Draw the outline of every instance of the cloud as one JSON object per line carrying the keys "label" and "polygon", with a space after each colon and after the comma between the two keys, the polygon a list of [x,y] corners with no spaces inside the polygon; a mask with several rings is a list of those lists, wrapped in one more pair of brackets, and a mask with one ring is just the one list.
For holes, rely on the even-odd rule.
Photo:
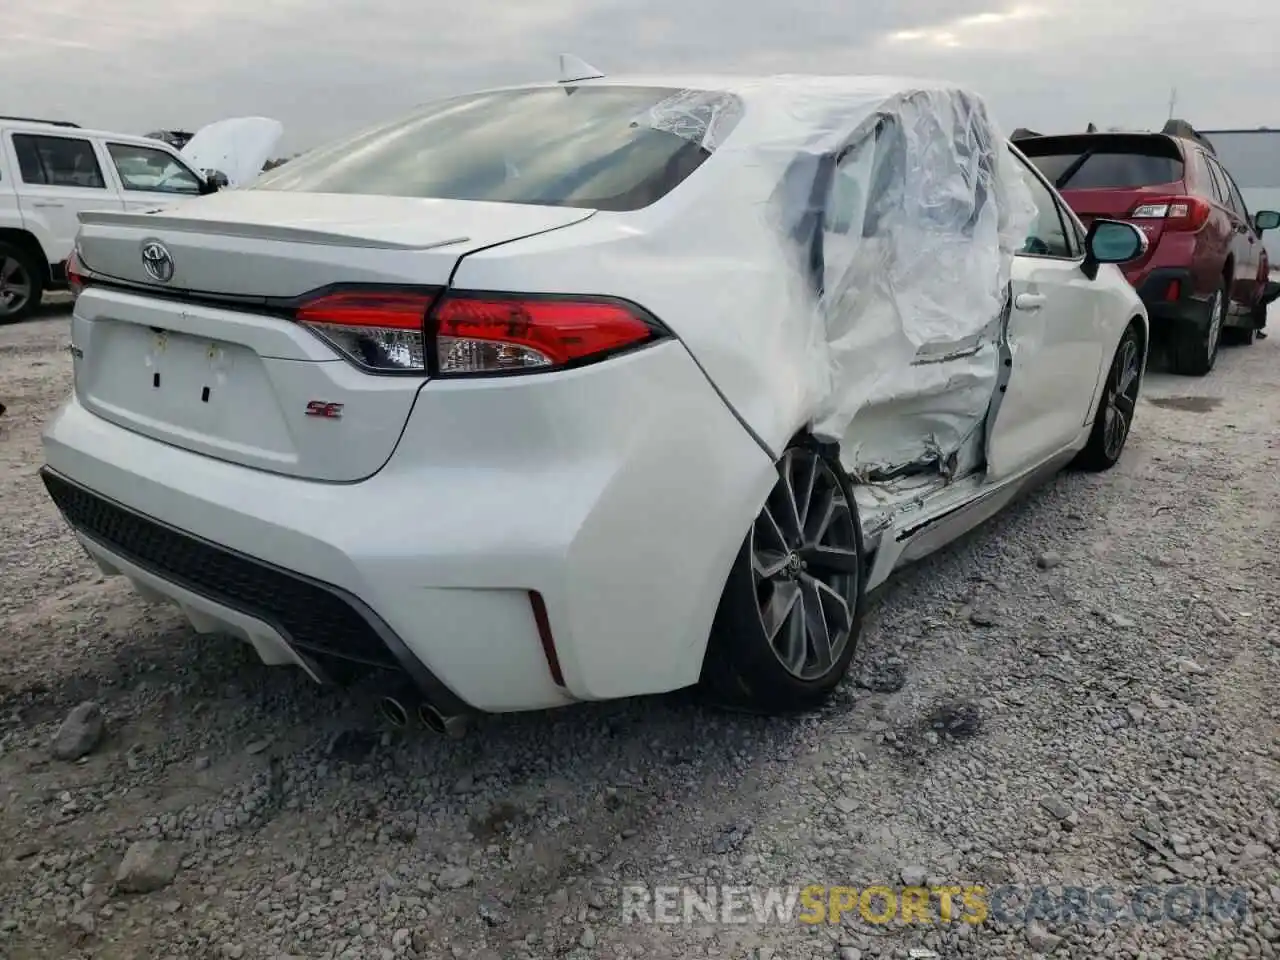
{"label": "cloud", "polygon": [[286,147],[297,149],[369,124],[437,95],[556,76],[556,54],[571,51],[611,73],[673,71],[886,73],[939,76],[971,85],[987,96],[1008,128],[1076,129],[1091,121],[1104,125],[1157,126],[1164,121],[1170,87],[1178,87],[1178,113],[1203,126],[1280,126],[1280,110],[1265,77],[1274,75],[1272,41],[1280,25],[1280,11],[1267,0],[1242,0],[1212,8],[1143,0],[906,0],[856,4],[843,0],[793,0],[789,5],[752,0],[651,0],[643,4],[613,0],[471,0],[456,7],[389,0],[190,0],[157,8],[152,0],[5,0],[5,55],[0,61],[0,112],[72,119],[86,125],[142,132],[159,127],[187,127],[236,114],[270,114],[286,123]]}

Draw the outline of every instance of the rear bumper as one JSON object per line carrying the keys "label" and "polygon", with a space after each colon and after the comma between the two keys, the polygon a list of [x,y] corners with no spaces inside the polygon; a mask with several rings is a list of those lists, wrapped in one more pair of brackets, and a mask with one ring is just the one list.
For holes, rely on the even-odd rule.
{"label": "rear bumper", "polygon": [[[106,570],[127,574],[143,592],[177,602],[197,629],[232,633],[253,642],[268,662],[299,662],[319,676],[325,654],[407,671],[442,709],[517,710],[672,690],[696,682],[723,582],[745,532],[776,478],[771,460],[727,409],[680,344],[668,342],[595,367],[514,382],[493,380],[425,387],[394,456],[382,471],[360,484],[319,483],[249,469],[176,448],[126,430],[69,401],[45,429],[46,482],[69,523]],[[542,596],[563,683],[556,683],[530,599],[530,590]]]}
{"label": "rear bumper", "polygon": [[1180,328],[1202,330],[1207,328],[1209,321],[1209,300],[1194,296],[1194,276],[1190,270],[1182,268],[1157,268],[1150,271],[1136,286],[1139,295],[1147,309],[1153,330],[1157,332]]}
{"label": "rear bumper", "polygon": [[381,618],[356,597],[342,589],[272,565],[187,533],[99,495],[45,466],[40,472],[49,494],[88,553],[108,575],[125,575],[147,599],[176,603],[199,632],[223,632],[251,643],[266,664],[296,664],[318,681],[325,680],[324,656],[405,672],[429,700],[445,713],[459,713],[467,706],[416,658]]}

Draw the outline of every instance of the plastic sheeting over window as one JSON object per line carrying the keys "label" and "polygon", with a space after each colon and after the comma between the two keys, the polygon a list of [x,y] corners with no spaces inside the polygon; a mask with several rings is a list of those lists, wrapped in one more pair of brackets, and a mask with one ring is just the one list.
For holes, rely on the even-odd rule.
{"label": "plastic sheeting over window", "polygon": [[[655,300],[654,309],[671,322],[744,418],[773,446],[804,425],[842,443],[846,464],[859,473],[930,457],[944,461],[980,430],[1000,374],[998,339],[1013,259],[1024,243],[1036,209],[1007,142],[979,96],[951,85],[884,78],[783,76],[735,81],[707,78],[649,111],[647,122],[715,150],[680,203],[680,188],[670,197],[671,222],[635,227],[632,242],[615,244],[616,269],[684,286],[691,270],[701,270],[714,305],[703,317],[684,319]],[[718,105],[738,102],[742,114],[718,137]]]}
{"label": "plastic sheeting over window", "polygon": [[709,151],[716,150],[722,138],[731,131],[741,115],[741,100],[726,93],[685,89],[677,92],[651,107],[639,122],[652,129],[673,134]]}

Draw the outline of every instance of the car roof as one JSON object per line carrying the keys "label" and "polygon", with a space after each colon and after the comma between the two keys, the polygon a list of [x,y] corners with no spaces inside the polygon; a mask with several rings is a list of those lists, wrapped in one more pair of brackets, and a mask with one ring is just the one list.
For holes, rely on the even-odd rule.
{"label": "car roof", "polygon": [[[954,117],[967,115],[982,98],[968,87],[944,81],[885,75],[735,74],[688,74],[666,73],[622,75],[561,82],[526,83],[463,93],[463,97],[527,90],[607,88],[612,87],[649,87],[672,91],[674,101],[682,93],[737,96],[750,109],[736,129],[745,132],[747,141],[774,149],[794,148],[807,154],[839,147],[846,136],[873,117],[896,112],[918,96],[932,103],[923,110],[932,113],[943,100],[953,104],[945,110]],[[671,106],[672,115],[683,113],[683,105]],[[422,103],[415,110],[430,110],[435,103]],[[985,108],[979,110],[987,123]]]}
{"label": "car roof", "polygon": [[824,89],[842,89],[854,92],[868,91],[889,94],[920,85],[937,86],[940,81],[889,75],[829,74],[727,74],[701,73],[697,74],[636,74],[597,78],[576,82],[580,84],[607,85],[705,87],[733,91],[745,89],[794,90],[806,90],[819,86]]}
{"label": "car roof", "polygon": [[69,125],[47,121],[0,118],[0,129],[11,130],[36,131],[54,136],[83,138],[92,137],[118,142],[150,147],[160,146],[176,153],[171,146],[162,141],[135,134],[128,134]]}
{"label": "car roof", "polygon": [[479,90],[470,93],[486,93],[513,90],[564,87],[622,86],[718,91],[741,95],[746,99],[754,95],[808,97],[819,95],[841,95],[865,97],[888,97],[919,89],[965,91],[962,86],[938,80],[889,75],[751,74],[628,74],[587,79],[565,83],[553,81],[518,84]]}
{"label": "car roof", "polygon": [[[944,91],[954,94],[972,94],[971,90],[961,85],[938,80],[888,75],[746,74],[664,74],[631,74],[591,78],[569,82],[550,81],[515,84],[464,91],[454,95],[464,97],[522,90],[593,87],[643,87],[728,93],[740,96],[744,101],[765,100],[776,104],[799,103],[816,99],[873,101],[887,100],[917,91]],[[423,109],[449,96],[419,103],[414,109]]]}

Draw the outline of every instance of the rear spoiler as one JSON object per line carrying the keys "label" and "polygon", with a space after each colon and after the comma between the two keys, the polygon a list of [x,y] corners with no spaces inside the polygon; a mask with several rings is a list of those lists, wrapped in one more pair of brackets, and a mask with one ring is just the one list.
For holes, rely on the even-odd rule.
{"label": "rear spoiler", "polygon": [[86,226],[129,227],[145,230],[161,228],[167,231],[204,234],[238,238],[384,250],[422,250],[439,248],[469,241],[469,237],[461,236],[423,244],[410,244],[364,237],[356,233],[337,233],[277,225],[185,217],[168,209],[148,211],[150,212],[83,211],[78,214],[80,224]]}
{"label": "rear spoiler", "polygon": [[[1216,155],[1216,151],[1208,137],[1198,131],[1189,122],[1179,119],[1169,119],[1159,133],[1169,136],[1192,140],[1210,153]],[[1026,128],[1019,128],[1014,130],[1010,138],[1012,142],[1044,136],[1040,133]],[[1085,133],[1099,133],[1097,126],[1091,122],[1087,127]],[[1129,131],[1113,129],[1107,132],[1124,133],[1150,133],[1150,131]]]}

